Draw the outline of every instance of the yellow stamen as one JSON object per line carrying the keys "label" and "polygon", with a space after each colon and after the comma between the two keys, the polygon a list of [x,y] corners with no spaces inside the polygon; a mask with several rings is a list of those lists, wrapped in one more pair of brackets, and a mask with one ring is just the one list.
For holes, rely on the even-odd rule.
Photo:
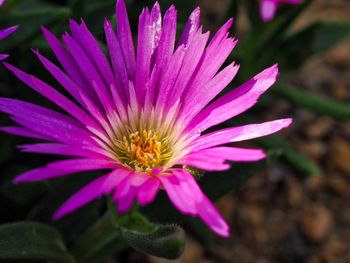
{"label": "yellow stamen", "polygon": [[162,138],[153,130],[148,130],[132,131],[128,130],[127,134],[123,135],[122,139],[114,141],[115,148],[114,151],[117,157],[121,162],[134,169],[138,171],[149,171],[154,168],[160,167],[164,165],[168,162],[172,155],[169,145],[169,140],[166,138]]}

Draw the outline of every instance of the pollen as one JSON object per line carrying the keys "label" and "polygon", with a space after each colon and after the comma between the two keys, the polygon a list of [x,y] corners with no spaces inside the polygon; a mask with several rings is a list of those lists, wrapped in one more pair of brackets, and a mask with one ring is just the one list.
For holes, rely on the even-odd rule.
{"label": "pollen", "polygon": [[125,135],[114,143],[116,147],[115,151],[117,158],[124,164],[138,171],[149,171],[154,168],[160,167],[166,164],[171,157],[171,152],[167,138],[162,138],[153,130],[141,130],[137,131],[131,132]]}

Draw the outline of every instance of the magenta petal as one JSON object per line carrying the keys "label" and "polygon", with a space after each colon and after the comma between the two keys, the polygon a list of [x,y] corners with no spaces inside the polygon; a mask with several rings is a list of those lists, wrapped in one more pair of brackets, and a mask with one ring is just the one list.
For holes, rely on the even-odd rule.
{"label": "magenta petal", "polygon": [[18,183],[40,181],[67,175],[79,172],[86,171],[105,169],[111,169],[116,168],[116,162],[112,161],[96,159],[69,159],[71,160],[57,161],[49,164],[45,167],[39,168],[25,172],[15,178],[13,182]]}
{"label": "magenta petal", "polygon": [[238,162],[246,162],[257,161],[266,158],[266,155],[263,150],[259,149],[248,149],[244,148],[226,147],[216,147],[214,148],[204,149],[197,152],[192,152],[186,156],[187,160],[191,160],[191,157],[198,158],[202,158],[208,160],[216,159],[217,160],[226,160]]}
{"label": "magenta petal", "polygon": [[229,227],[213,205],[209,200],[202,192],[191,174],[184,170],[180,169],[173,169],[172,171],[173,175],[166,175],[159,177],[170,199],[175,206],[183,213],[195,216],[197,215],[214,231],[220,235],[226,237],[229,235]]}
{"label": "magenta petal", "polygon": [[131,207],[136,196],[137,190],[135,187],[131,187],[128,192],[128,193],[122,196],[117,199],[117,210],[119,213],[123,213],[128,211]]}
{"label": "magenta petal", "polygon": [[214,36],[205,50],[203,56],[194,76],[193,76],[190,84],[188,88],[188,93],[185,98],[185,102],[190,101],[194,94],[198,94],[204,93],[202,90],[202,86],[206,85],[214,76],[218,71],[230,54],[237,43],[237,40],[231,38],[227,38],[228,34],[228,31],[232,24],[233,20],[231,18],[227,23],[220,28],[220,29]]}
{"label": "magenta petal", "polygon": [[180,187],[180,182],[178,178],[174,175],[164,175],[159,177],[159,179],[161,182],[169,198],[175,207],[183,213],[191,215],[196,215],[196,211],[194,209],[194,204],[190,198],[190,200],[186,200],[182,194]]}
{"label": "magenta petal", "polygon": [[79,107],[70,100],[57,91],[55,89],[44,82],[32,76],[25,73],[13,66],[7,63],[3,64],[11,71],[21,80],[33,89],[52,101],[73,116],[78,120],[87,125],[96,126],[95,122]]}
{"label": "magenta petal", "polygon": [[133,41],[129,23],[127,12],[124,0],[117,0],[116,11],[117,28],[118,32],[118,38],[123,51],[125,61],[126,65],[128,71],[129,79],[133,80],[135,76],[136,61],[135,57],[135,53]]}
{"label": "magenta petal", "polygon": [[90,58],[86,54],[80,45],[71,36],[66,33],[62,38],[65,43],[69,49],[74,59],[78,65],[81,70],[83,71],[86,78],[94,89],[97,96],[107,112],[112,108],[111,95],[94,64],[92,63]]}
{"label": "magenta petal", "polygon": [[292,119],[282,119],[258,124],[252,124],[230,128],[224,129],[201,136],[194,141],[191,145],[193,151],[197,151],[211,147],[224,144],[252,139],[265,136],[276,132],[288,126],[292,123]]}
{"label": "magenta petal", "polygon": [[229,227],[220,214],[214,206],[207,197],[203,195],[203,197],[202,202],[197,204],[197,208],[199,212],[199,217],[214,231],[221,236],[226,237],[230,236]]}
{"label": "magenta petal", "polygon": [[105,175],[98,178],[91,182],[85,186],[71,197],[57,210],[53,216],[54,219],[57,220],[70,213],[99,197],[103,194],[102,189],[102,187],[109,175]]}
{"label": "magenta petal", "polygon": [[90,133],[83,129],[79,122],[65,115],[45,108],[37,105],[18,100],[0,98],[0,111],[13,115],[12,119],[21,125],[32,131],[68,144],[79,145],[94,144],[90,137]]}
{"label": "magenta petal", "polygon": [[260,14],[263,20],[264,21],[266,22],[272,20],[272,19],[274,16],[278,5],[276,1],[272,0],[261,0],[260,9]]}
{"label": "magenta petal", "polygon": [[133,175],[131,181],[132,179],[132,185],[136,187],[138,187],[146,182],[150,177],[151,176],[147,173],[143,173],[139,172],[141,173],[136,173]]}
{"label": "magenta petal", "polygon": [[123,56],[123,51],[113,28],[111,24],[108,20],[105,20],[104,26],[106,38],[111,60],[114,73],[117,81],[116,83],[118,90],[119,94],[124,94],[124,97],[127,98],[129,81],[127,69],[125,60]]}
{"label": "magenta petal", "polygon": [[184,123],[187,123],[193,120],[191,119],[196,115],[212,100],[231,82],[238,72],[239,66],[235,65],[232,63],[226,67],[221,71],[213,78],[205,84],[200,86],[200,91],[198,87],[198,89],[191,89],[186,95],[183,105],[182,114],[185,115],[185,119]]}
{"label": "magenta petal", "polygon": [[28,130],[27,128],[12,126],[8,126],[6,127],[0,127],[0,131],[19,136],[24,137],[47,140],[52,140],[53,138],[46,136],[42,134],[37,133],[33,131]]}
{"label": "magenta petal", "polygon": [[143,9],[139,19],[138,30],[138,44],[136,60],[136,73],[135,90],[138,97],[139,103],[142,104],[143,102],[146,87],[149,77],[151,68],[151,59],[153,51],[153,42],[151,38],[153,33],[151,25],[151,16],[149,11],[146,7],[145,9]]}
{"label": "magenta petal", "polygon": [[69,76],[58,67],[55,65],[49,60],[43,56],[37,51],[33,51],[38,57],[41,62],[44,66],[51,74],[78,102],[80,102],[83,106],[84,104],[79,94],[84,92]]}
{"label": "magenta petal", "polygon": [[100,157],[100,154],[97,153],[92,151],[87,148],[82,148],[69,145],[60,144],[54,143],[37,143],[39,144],[21,145],[19,147],[23,152],[40,153],[53,154],[58,155],[71,156],[88,157],[92,158],[96,157]]}
{"label": "magenta petal", "polygon": [[194,33],[199,29],[200,23],[200,9],[198,6],[191,14],[186,24],[183,32],[180,38],[178,45],[179,46],[183,44],[186,45],[192,40],[193,36]]}
{"label": "magenta petal", "polygon": [[41,28],[46,39],[61,65],[63,66],[65,70],[74,82],[79,85],[80,88],[87,92],[91,91],[91,87],[83,74],[81,70],[75,61],[72,56],[63,46],[55,36],[48,30],[44,27]]}
{"label": "magenta petal", "polygon": [[84,21],[82,20],[80,25],[76,24],[72,19],[71,22],[79,33],[83,41],[80,45],[84,48],[86,52],[94,63],[99,72],[106,82],[107,83],[114,84],[115,81],[110,64],[102,50],[99,44],[87,27]]}
{"label": "magenta petal", "polygon": [[200,61],[209,37],[209,32],[202,34],[200,28],[194,35],[193,39],[189,42],[185,50],[185,55],[181,67],[181,69],[175,83],[170,96],[167,101],[168,105],[173,105],[176,101],[176,100],[182,96],[185,91],[186,93],[186,88],[195,72]]}
{"label": "magenta petal", "polygon": [[102,189],[103,193],[108,193],[112,191],[115,188],[128,176],[132,173],[131,171],[123,168],[119,168],[121,169],[117,169],[111,172],[106,180],[103,185]]}
{"label": "magenta petal", "polygon": [[222,171],[230,169],[230,165],[224,163],[225,159],[216,159],[208,160],[208,156],[203,156],[189,155],[185,157],[177,161],[176,160],[176,164],[179,164],[197,168],[202,170],[211,171]]}
{"label": "magenta petal", "polygon": [[19,26],[13,26],[11,27],[6,29],[0,30],[0,40],[1,40],[7,37],[13,33],[18,27]]}
{"label": "magenta petal", "polygon": [[276,80],[278,73],[278,69],[277,65],[275,65],[263,71],[250,80],[210,104],[199,113],[193,120],[188,128],[189,130],[196,131],[204,131],[210,127],[223,122],[238,115],[253,106],[264,92],[273,85]]}
{"label": "magenta petal", "polygon": [[175,52],[172,56],[168,65],[163,75],[159,84],[159,88],[156,106],[157,110],[167,106],[168,105],[167,103],[169,96],[173,89],[179,73],[181,69],[183,60],[185,55],[185,48],[184,46],[180,46]]}
{"label": "magenta petal", "polygon": [[5,59],[10,55],[5,54],[0,54],[0,61]]}
{"label": "magenta petal", "polygon": [[118,186],[114,194],[113,199],[114,200],[119,200],[119,199],[124,197],[129,193],[130,189],[134,188],[134,186],[132,184],[132,179],[135,174],[135,172],[132,172],[127,175],[129,176],[124,177],[124,179],[120,181]]}
{"label": "magenta petal", "polygon": [[140,205],[145,205],[151,203],[155,198],[158,192],[160,185],[160,183],[158,179],[156,179],[150,178],[149,180],[140,186],[138,191],[137,198],[138,201]]}
{"label": "magenta petal", "polygon": [[157,97],[159,88],[158,89],[160,79],[164,74],[167,67],[174,51],[176,34],[176,24],[177,14],[174,6],[171,6],[167,12],[165,13],[163,25],[159,42],[156,52],[156,56],[153,70],[151,74],[150,85],[149,90],[147,96],[150,98],[148,99],[152,104],[156,97]]}

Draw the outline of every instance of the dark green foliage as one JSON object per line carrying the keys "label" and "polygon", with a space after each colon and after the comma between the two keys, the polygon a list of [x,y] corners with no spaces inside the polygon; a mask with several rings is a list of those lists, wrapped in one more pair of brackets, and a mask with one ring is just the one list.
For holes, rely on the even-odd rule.
{"label": "dark green foliage", "polygon": [[46,225],[32,222],[20,222],[18,223],[5,224],[0,227],[0,261],[9,259],[22,260],[30,259],[43,260],[49,260],[58,263],[71,263],[75,262],[74,258],[70,255],[65,246],[59,233],[54,229]]}
{"label": "dark green foliage", "polygon": [[138,250],[142,252],[150,254],[156,256],[168,259],[176,259],[180,257],[184,249],[185,241],[185,235],[183,229],[175,225],[166,225],[162,226],[157,226],[154,230],[147,232],[139,232],[134,230],[130,230],[126,228],[122,228],[121,231],[124,239],[129,245]]}
{"label": "dark green foliage", "polygon": [[320,96],[304,90],[289,85],[283,84],[279,84],[274,88],[274,92],[292,103],[297,107],[305,108],[322,115],[327,115],[339,120],[350,121],[350,105],[341,103],[336,101],[332,99],[327,98],[324,96]]}
{"label": "dark green foliage", "polygon": [[[153,204],[140,208],[136,207],[130,214],[120,215],[116,214],[114,204],[106,202],[106,198],[102,198],[56,222],[51,219],[53,213],[66,199],[101,173],[85,173],[41,183],[12,185],[11,180],[21,172],[43,165],[57,158],[52,156],[19,153],[15,145],[28,143],[27,139],[1,134],[0,157],[1,174],[0,187],[0,261],[13,260],[20,262],[27,260],[60,263],[100,263],[107,257],[118,253],[131,247],[145,253],[169,259],[177,259],[181,254],[185,245],[185,232],[178,224],[205,244],[210,244],[212,237],[212,231],[197,218],[183,215],[174,208],[162,190]],[[278,62],[282,76],[287,71],[290,75],[312,57],[332,47],[349,34],[350,24],[342,21],[320,21],[295,30],[292,24],[313,1],[306,0],[300,5],[290,5],[280,8],[275,20],[264,24],[259,17],[257,0],[233,0],[224,18],[240,19],[239,9],[245,7],[250,23],[250,28],[241,39],[238,46],[232,55],[242,66],[235,84],[241,83],[267,66]],[[105,50],[103,27],[103,21],[106,16],[114,22],[115,0],[7,0],[5,5],[0,9],[0,28],[17,24],[21,25],[17,32],[0,43],[0,51],[11,55],[8,61],[17,66],[60,88],[37,61],[33,59],[30,48],[37,48],[55,62],[52,52],[41,34],[40,25],[44,25],[58,35],[68,30],[68,19],[72,17],[77,20],[84,19]],[[206,173],[193,169],[191,171],[206,194],[213,201],[238,188],[253,176],[262,171],[274,161],[281,161],[287,164],[303,176],[319,174],[319,169],[315,164],[294,148],[288,140],[280,135],[254,140],[254,144],[266,149],[270,157],[265,161],[255,163],[233,164],[231,169],[224,172]],[[350,105],[343,104],[284,83],[283,78],[264,98],[269,101],[281,98],[290,102],[297,108],[302,108],[343,121],[350,120]],[[0,96],[14,97],[49,107],[53,106],[17,80],[2,67],[0,69]],[[184,25],[188,16],[197,5],[199,1],[167,0],[160,3],[163,10],[173,4],[178,8],[178,35]],[[132,30],[136,33],[138,15],[143,7],[153,5],[154,1],[126,0]],[[260,106],[268,110],[271,104],[262,101],[246,123],[260,119]],[[11,122],[2,114],[0,120],[1,126],[6,126]],[[220,126],[220,128],[239,124],[239,118]],[[232,84],[228,90],[237,86]],[[28,220],[18,223],[7,223]]]}

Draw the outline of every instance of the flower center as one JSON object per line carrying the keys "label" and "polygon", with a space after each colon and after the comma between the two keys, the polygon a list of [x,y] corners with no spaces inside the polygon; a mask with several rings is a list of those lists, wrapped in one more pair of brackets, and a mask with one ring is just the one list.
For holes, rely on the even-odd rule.
{"label": "flower center", "polygon": [[119,160],[126,165],[138,171],[149,171],[154,168],[161,167],[167,163],[170,159],[172,155],[172,152],[169,146],[169,140],[166,138],[162,138],[153,130],[143,130],[139,131],[129,132],[123,135],[121,139],[115,141],[114,143],[116,147],[115,152]]}

